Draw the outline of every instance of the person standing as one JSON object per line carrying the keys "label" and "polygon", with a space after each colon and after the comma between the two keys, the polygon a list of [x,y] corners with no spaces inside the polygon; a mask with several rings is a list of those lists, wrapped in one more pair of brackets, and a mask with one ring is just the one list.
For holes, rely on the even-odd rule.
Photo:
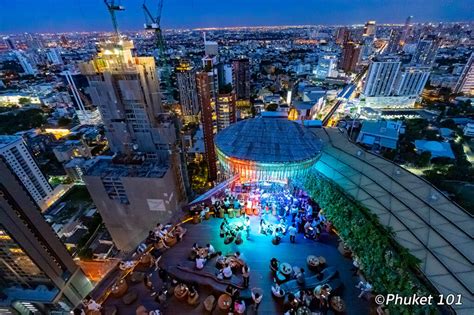
{"label": "person standing", "polygon": [[293,223],[292,226],[290,226],[288,230],[290,237],[290,241],[291,243],[295,243],[295,239],[297,231],[297,229],[295,225],[295,223]]}
{"label": "person standing", "polygon": [[252,292],[252,299],[254,303],[254,307],[256,314],[258,311],[258,309],[261,302],[263,298],[263,295],[257,292],[257,293]]}
{"label": "person standing", "polygon": [[248,288],[249,285],[250,269],[246,263],[242,268],[243,284],[245,288]]}

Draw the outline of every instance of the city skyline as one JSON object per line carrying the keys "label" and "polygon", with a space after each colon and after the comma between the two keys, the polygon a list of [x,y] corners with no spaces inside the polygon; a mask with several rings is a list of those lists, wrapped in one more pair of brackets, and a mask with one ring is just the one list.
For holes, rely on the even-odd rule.
{"label": "city skyline", "polygon": [[[367,20],[376,20],[378,24],[385,23],[402,24],[407,16],[414,15],[414,22],[452,22],[473,21],[474,4],[470,1],[436,1],[428,3],[424,1],[365,1],[359,4],[344,0],[332,1],[329,5],[320,0],[296,4],[279,0],[248,1],[238,2],[234,0],[223,3],[212,0],[206,0],[199,3],[194,1],[176,2],[164,1],[162,24],[165,29],[221,27],[255,26],[328,25],[346,25],[363,23]],[[60,2],[49,0],[38,2],[26,0],[0,4],[0,33],[43,32],[110,31],[112,26],[103,22],[109,17],[102,1],[91,0],[67,2]],[[140,30],[144,20],[141,4],[128,1],[121,1],[127,10],[118,14],[119,28],[124,31]],[[156,5],[156,1],[147,1],[150,8]]]}

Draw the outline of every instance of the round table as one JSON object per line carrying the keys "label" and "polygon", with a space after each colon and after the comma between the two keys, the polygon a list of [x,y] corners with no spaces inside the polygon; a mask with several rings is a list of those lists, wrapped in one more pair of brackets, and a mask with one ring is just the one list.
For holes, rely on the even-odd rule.
{"label": "round table", "polygon": [[318,257],[313,255],[308,255],[307,258],[306,263],[307,261],[308,267],[312,270],[317,269],[319,266],[320,262]]}
{"label": "round table", "polygon": [[200,248],[199,248],[197,252],[197,256],[199,256],[205,258],[207,257],[209,252],[208,253],[208,248],[206,247],[202,247]]}
{"label": "round table", "polygon": [[112,296],[117,297],[122,297],[127,291],[128,290],[128,286],[127,282],[123,279],[121,279],[112,286],[111,291]]}
{"label": "round table", "polygon": [[346,306],[344,300],[339,296],[333,296],[330,301],[330,305],[331,307],[335,312],[336,313],[344,313],[346,308]]}
{"label": "round table", "polygon": [[232,299],[230,295],[226,294],[222,294],[219,298],[218,301],[218,305],[221,310],[227,310],[230,308],[232,301]]}
{"label": "round table", "polygon": [[189,290],[187,286],[184,284],[179,284],[175,287],[174,292],[174,294],[177,299],[180,300],[184,300],[187,296]]}
{"label": "round table", "polygon": [[285,276],[287,277],[291,276],[292,270],[293,272],[292,266],[288,263],[281,263],[279,267],[279,271]]}
{"label": "round table", "polygon": [[148,253],[142,256],[139,261],[139,265],[144,266],[151,266],[152,262],[153,264],[153,259],[152,255]]}
{"label": "round table", "polygon": [[170,247],[174,246],[177,242],[177,238],[175,236],[169,237],[171,236],[166,236],[164,240],[165,244]]}

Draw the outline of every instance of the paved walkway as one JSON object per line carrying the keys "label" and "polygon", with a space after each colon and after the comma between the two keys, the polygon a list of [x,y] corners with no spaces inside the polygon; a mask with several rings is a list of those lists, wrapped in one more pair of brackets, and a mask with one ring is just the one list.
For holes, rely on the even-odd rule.
{"label": "paved walkway", "polygon": [[462,294],[462,305],[452,306],[458,314],[474,314],[474,239],[474,223],[473,216],[450,200],[429,183],[393,163],[366,151],[347,140],[346,136],[336,128],[314,130],[316,134],[322,138],[325,143],[322,156],[317,165],[318,171],[335,181],[349,194],[377,215],[381,223],[392,228],[397,242],[421,260],[420,269],[437,290],[445,296],[449,294]]}

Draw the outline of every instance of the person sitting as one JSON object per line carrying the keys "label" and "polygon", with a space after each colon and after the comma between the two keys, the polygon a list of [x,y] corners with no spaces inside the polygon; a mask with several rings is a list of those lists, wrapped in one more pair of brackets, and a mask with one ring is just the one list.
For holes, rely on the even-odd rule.
{"label": "person sitting", "polygon": [[238,298],[240,294],[238,289],[231,285],[228,285],[226,288],[225,292],[232,297],[233,301],[234,300]]}
{"label": "person sitting", "polygon": [[199,295],[197,291],[194,286],[195,285],[191,285],[189,289],[188,295],[187,302],[189,305],[196,305],[198,302],[199,304]]}
{"label": "person sitting", "polygon": [[293,309],[297,309],[299,305],[299,301],[296,298],[292,292],[288,293],[288,297],[287,304],[288,304],[287,306]]}
{"label": "person sitting", "polygon": [[206,246],[208,254],[208,258],[214,258],[212,257],[216,256],[216,251],[214,247],[209,243],[207,244],[206,245]]}
{"label": "person sitting", "polygon": [[281,231],[280,227],[276,227],[273,232],[273,238],[272,242],[275,244],[279,244],[281,240]]}
{"label": "person sitting", "polygon": [[216,268],[221,269],[223,268],[225,264],[225,260],[226,260],[224,256],[223,256],[221,251],[219,251],[215,254],[217,255],[216,262]]}
{"label": "person sitting", "polygon": [[238,231],[235,239],[235,243],[238,245],[242,244],[243,240],[242,239],[242,233],[240,230],[239,233]]}
{"label": "person sitting", "polygon": [[300,268],[300,273],[299,271],[297,275],[296,276],[296,280],[298,284],[298,285],[303,286],[304,286],[305,282],[305,272],[304,268]]}
{"label": "person sitting", "polygon": [[244,314],[246,309],[245,302],[241,299],[239,298],[238,300],[237,298],[234,304],[234,311],[238,314]]}
{"label": "person sitting", "polygon": [[272,258],[270,262],[270,268],[273,272],[277,272],[279,267],[279,262],[276,258]]}
{"label": "person sitting", "polygon": [[274,284],[271,288],[273,296],[278,297],[276,298],[281,298],[285,296],[285,293],[278,283],[277,283],[275,279],[274,280]]}
{"label": "person sitting", "polygon": [[150,230],[146,239],[145,242],[147,245],[155,243],[158,240],[154,232]]}
{"label": "person sitting", "polygon": [[183,237],[187,231],[188,230],[184,228],[180,225],[182,224],[178,224],[174,229],[173,231],[173,235],[177,238],[178,241],[181,241]]}
{"label": "person sitting", "polygon": [[233,242],[234,240],[234,236],[233,231],[228,231],[225,233],[224,244],[229,244]]}
{"label": "person sitting", "polygon": [[310,235],[311,225],[311,221],[309,220],[308,219],[304,225],[304,236],[306,239]]}
{"label": "person sitting", "polygon": [[199,256],[199,247],[198,243],[194,243],[191,250],[190,256],[190,260],[192,260],[196,259],[197,256]]}
{"label": "person sitting", "polygon": [[206,259],[200,256],[199,255],[196,259],[196,269],[198,270],[202,270],[204,267],[204,265],[206,261]]}
{"label": "person sitting", "polygon": [[224,279],[230,279],[232,276],[232,270],[230,265],[226,263],[224,266],[224,267],[221,271],[222,274]]}

